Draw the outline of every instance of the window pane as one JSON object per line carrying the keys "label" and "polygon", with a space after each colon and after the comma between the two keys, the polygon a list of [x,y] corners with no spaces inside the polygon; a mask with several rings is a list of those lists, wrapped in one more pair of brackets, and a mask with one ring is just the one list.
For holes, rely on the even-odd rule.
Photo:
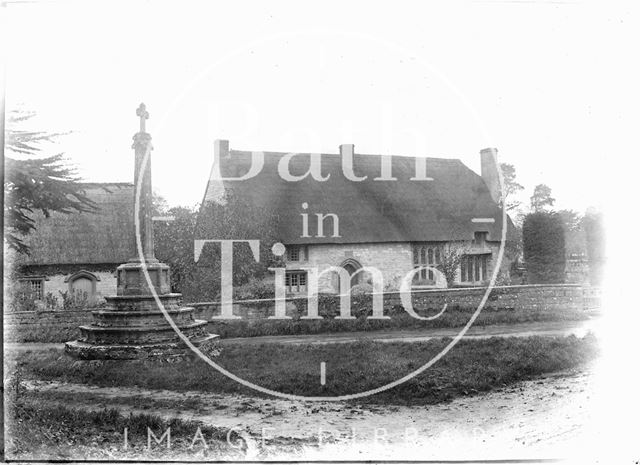
{"label": "window pane", "polygon": [[486,280],[487,278],[487,264],[488,258],[486,255],[482,257],[482,280]]}
{"label": "window pane", "polygon": [[34,280],[30,280],[26,281],[26,286],[33,299],[40,300],[43,298],[43,280],[39,279]]}
{"label": "window pane", "polygon": [[424,246],[420,251],[420,262],[421,264],[425,264],[426,262],[426,252]]}
{"label": "window pane", "polygon": [[435,251],[435,262],[436,264],[440,264],[440,248],[436,248]]}
{"label": "window pane", "polygon": [[474,281],[479,281],[480,279],[480,267],[479,258],[480,257],[476,256],[474,258],[474,270],[475,272],[474,277]]}
{"label": "window pane", "polygon": [[418,264],[419,262],[419,252],[418,247],[414,246],[413,253],[413,260],[414,264]]}
{"label": "window pane", "polygon": [[461,261],[461,282],[466,282],[467,280],[467,276],[466,278],[467,272],[466,257],[463,257]]}

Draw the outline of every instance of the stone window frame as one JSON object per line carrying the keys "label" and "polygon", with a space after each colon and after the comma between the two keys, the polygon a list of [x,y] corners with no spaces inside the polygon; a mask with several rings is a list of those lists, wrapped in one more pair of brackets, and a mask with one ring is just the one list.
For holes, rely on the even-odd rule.
{"label": "stone window frame", "polygon": [[308,253],[307,246],[303,245],[286,245],[286,256],[288,262],[306,262],[308,259]]}
{"label": "stone window frame", "polygon": [[81,278],[85,278],[89,279],[92,283],[92,292],[89,298],[95,297],[97,293],[97,282],[101,280],[100,277],[89,271],[85,270],[81,270],[68,276],[64,279],[64,283],[68,283],[68,290],[70,294],[73,293],[73,284],[76,280]]}
{"label": "stone window frame", "polygon": [[[460,284],[470,284],[474,285],[483,284],[488,281],[489,262],[493,256],[489,253],[482,254],[465,254],[460,261]],[[470,276],[474,279],[469,279]]]}
{"label": "stone window frame", "polygon": [[[308,288],[308,275],[307,271],[303,270],[286,270],[285,275],[285,288],[287,293],[298,294],[307,292]],[[294,275],[295,276],[297,284],[294,286],[298,289],[293,290],[293,286],[292,282],[294,279]]]}
{"label": "stone window frame", "polygon": [[34,290],[34,286],[37,289],[36,292],[35,300],[44,300],[46,294],[45,291],[45,281],[49,281],[49,278],[47,276],[39,275],[35,275],[31,276],[24,276],[17,279],[21,283],[28,284],[31,292],[35,291]]}
{"label": "stone window frame", "polygon": [[489,232],[485,230],[477,230],[479,231],[474,231],[473,241],[473,245],[476,247],[482,247],[480,248],[486,247],[486,245],[489,240]]}
{"label": "stone window frame", "polygon": [[[438,242],[416,242],[412,244],[413,264],[414,268],[425,266],[437,267],[441,262],[442,256],[444,252],[445,244]],[[414,283],[422,281],[432,282],[434,285],[437,279],[433,270],[422,269],[419,273],[414,276]]]}

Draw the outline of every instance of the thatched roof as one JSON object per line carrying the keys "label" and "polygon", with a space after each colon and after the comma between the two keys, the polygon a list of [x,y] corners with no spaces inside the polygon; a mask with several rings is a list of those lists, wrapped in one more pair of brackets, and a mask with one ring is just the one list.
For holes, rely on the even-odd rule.
{"label": "thatched roof", "polygon": [[26,241],[32,251],[30,256],[20,255],[16,257],[15,265],[102,264],[114,264],[123,263],[135,255],[133,213],[133,185],[129,183],[84,183],[83,187],[87,196],[97,204],[98,210],[94,213],[74,213],[66,214],[53,212],[48,219],[40,212],[35,213],[36,230],[27,236]]}
{"label": "thatched roof", "polygon": [[[427,158],[427,174],[433,181],[409,181],[415,174],[415,157],[393,156],[392,172],[397,181],[374,181],[373,178],[380,177],[381,155],[354,154],[354,171],[356,176],[369,176],[365,181],[355,182],[346,178],[342,172],[341,156],[337,154],[321,154],[323,175],[330,174],[329,180],[321,183],[309,177],[297,182],[284,181],[278,174],[277,164],[286,153],[264,152],[264,168],[257,176],[243,181],[210,181],[205,196],[205,202],[219,201],[222,192],[231,189],[250,204],[263,207],[265,211],[276,211],[278,216],[277,234],[283,242],[291,244],[316,243],[351,243],[472,240],[476,231],[487,231],[489,240],[499,241],[501,236],[502,211],[493,200],[483,178],[468,168],[459,159]],[[316,213],[333,213],[338,214],[341,238],[331,237],[331,220],[325,220],[325,238],[302,238],[302,213],[309,213],[310,235],[315,236]],[[223,176],[241,176],[249,171],[252,152],[232,150],[220,160],[220,171]],[[220,239],[209,225],[216,223],[214,218],[204,218],[211,210],[202,208],[196,231],[196,239]],[[309,166],[310,154],[301,154],[293,157],[290,164],[292,175],[304,174]],[[488,219],[493,219],[494,223],[472,222],[472,219]],[[309,205],[307,211],[302,208],[304,201]]]}

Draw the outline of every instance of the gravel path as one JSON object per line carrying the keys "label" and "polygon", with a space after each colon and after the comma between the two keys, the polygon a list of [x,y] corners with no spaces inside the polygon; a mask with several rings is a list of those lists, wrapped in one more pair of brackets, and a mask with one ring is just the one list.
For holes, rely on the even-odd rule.
{"label": "gravel path", "polygon": [[263,399],[237,395],[163,391],[129,388],[104,388],[84,385],[34,381],[28,382],[28,390],[63,405],[90,410],[115,407],[123,413],[152,413],[161,417],[200,421],[206,424],[227,428],[238,428],[246,432],[250,443],[248,460],[258,457],[282,460],[303,458],[284,454],[282,445],[292,442],[304,445],[302,453],[305,460],[349,460],[382,459],[405,460],[436,460],[445,458],[461,460],[482,457],[486,459],[513,459],[566,457],[593,440],[590,424],[590,409],[593,393],[591,371],[556,374],[471,397],[460,398],[446,404],[423,406],[374,406],[333,403],[294,402],[276,399]]}

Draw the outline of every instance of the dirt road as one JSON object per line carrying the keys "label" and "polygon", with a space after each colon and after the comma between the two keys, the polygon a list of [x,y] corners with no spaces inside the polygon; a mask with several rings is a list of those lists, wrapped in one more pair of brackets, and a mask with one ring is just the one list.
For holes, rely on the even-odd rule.
{"label": "dirt road", "polygon": [[[589,371],[558,374],[484,394],[459,399],[447,404],[423,406],[387,406],[300,402],[223,394],[207,394],[196,392],[157,391],[131,388],[102,388],[83,385],[32,381],[28,383],[28,390],[48,399],[69,406],[90,410],[116,408],[124,413],[150,413],[167,418],[194,420],[225,428],[236,428],[245,432],[250,446],[247,458],[300,459],[301,452],[306,460],[348,460],[379,459],[410,460],[467,459],[481,457],[486,459],[545,458],[564,457],[580,449],[591,438],[590,421],[591,380],[593,375]],[[295,454],[282,446],[292,443],[299,444]]]}

